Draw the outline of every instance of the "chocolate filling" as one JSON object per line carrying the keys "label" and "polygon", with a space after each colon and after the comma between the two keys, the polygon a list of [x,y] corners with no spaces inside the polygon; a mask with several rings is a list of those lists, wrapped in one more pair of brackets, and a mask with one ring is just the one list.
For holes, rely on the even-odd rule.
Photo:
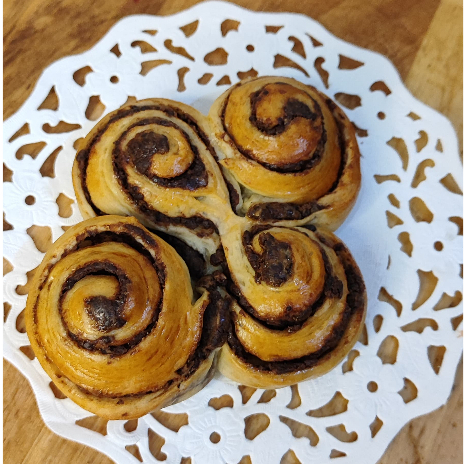
{"label": "chocolate filling", "polygon": [[283,241],[279,241],[269,233],[264,233],[259,236],[259,242],[263,250],[261,254],[256,253],[253,249],[252,244],[252,237],[248,231],[244,233],[243,240],[247,257],[255,272],[255,281],[258,283],[263,282],[274,287],[279,287],[285,283],[292,275],[293,271],[293,256],[290,245]]}
{"label": "chocolate filling", "polygon": [[[273,124],[269,125],[265,122],[260,122],[256,116],[256,106],[260,99],[265,95],[263,92],[268,92],[265,87],[251,94],[250,99],[252,109],[252,113],[249,119],[259,130],[267,135],[274,136],[279,134],[297,117],[302,117],[311,120],[321,117],[321,134],[317,146],[312,155],[311,159],[305,160],[295,163],[289,163],[285,165],[275,165],[259,161],[252,150],[242,147],[236,140],[225,124],[225,114],[227,109],[230,93],[226,98],[222,109],[221,118],[222,125],[224,130],[233,142],[237,150],[243,155],[270,170],[283,173],[298,173],[312,168],[320,162],[327,138],[323,115],[319,104],[307,93],[308,97],[313,101],[316,112],[312,112],[305,104],[295,99],[290,98],[287,102],[284,108],[285,117],[278,121],[277,125]],[[280,82],[275,83],[286,86],[290,85]]]}
{"label": "chocolate filling", "polygon": [[302,227],[307,229],[313,232],[316,232],[317,230],[316,226],[315,226],[312,224],[308,224],[303,226]]}
{"label": "chocolate filling", "polygon": [[248,217],[254,220],[264,221],[279,220],[299,220],[309,216],[314,213],[323,209],[323,207],[315,202],[310,202],[302,204],[275,202],[267,202],[263,203],[258,203],[251,206],[247,212],[247,217]]}
{"label": "chocolate filling", "polygon": [[119,302],[102,296],[96,296],[86,300],[86,310],[91,319],[93,319],[99,332],[108,332],[115,329],[121,328],[126,322],[120,315],[120,311],[121,307]]}
{"label": "chocolate filling", "polygon": [[301,117],[307,119],[314,120],[317,118],[318,114],[311,111],[309,107],[304,103],[296,99],[289,99],[286,104],[284,108],[284,112],[285,116],[284,120],[284,124],[289,124],[294,118]]}
{"label": "chocolate filling", "polygon": [[[257,203],[251,206],[247,212],[247,217],[252,219],[261,221],[284,220],[298,220],[303,219],[325,208],[316,202],[311,202],[300,204],[277,202],[267,202],[265,203]],[[333,192],[337,187],[346,165],[347,159],[345,140],[343,136],[343,124],[336,118],[334,118],[338,129],[338,142],[341,152],[341,161],[338,174],[334,183],[330,188],[327,193]],[[326,103],[333,113],[338,109],[337,105],[331,100],[327,98]]]}
{"label": "chocolate filling", "polygon": [[[67,292],[79,281],[87,275],[111,275],[117,278],[119,285],[119,290],[113,299],[101,296],[91,297],[85,300],[85,309],[87,313],[94,322],[97,329],[101,332],[107,332],[123,326],[126,322],[120,315],[127,297],[129,282],[124,272],[109,261],[98,261],[86,265],[74,271],[67,279],[64,284],[60,295],[59,306],[60,315],[62,312],[62,302]],[[73,334],[68,330],[68,334],[72,337],[79,338],[77,335]],[[63,319],[63,325],[67,326]]]}
{"label": "chocolate filling", "polygon": [[252,110],[249,120],[259,130],[267,135],[278,135],[284,132],[293,120],[299,117],[315,121],[320,114],[312,112],[306,104],[294,98],[289,98],[284,107],[284,117],[278,118],[277,122],[270,120],[262,120],[256,117],[257,105],[261,102],[262,98],[268,95],[269,92],[265,87],[250,95],[250,98]]}
{"label": "chocolate filling", "polygon": [[197,280],[204,276],[206,272],[206,261],[202,254],[188,245],[187,243],[180,239],[171,235],[157,231],[153,232],[172,246],[185,262],[189,270],[190,276],[193,280]]}
{"label": "chocolate filling", "polygon": [[211,265],[216,266],[220,266],[224,264],[226,264],[226,259],[223,247],[222,248],[222,244],[216,251],[215,253],[211,255],[210,260]]}
{"label": "chocolate filling", "polygon": [[[200,157],[197,147],[192,143],[187,133],[174,123],[170,121],[154,117],[142,120],[128,127],[114,144],[113,159],[113,166],[116,174],[121,184],[126,190],[129,185],[126,173],[124,168],[129,163],[134,163],[136,159],[140,161],[142,169],[146,167],[147,171],[138,171],[148,176],[150,180],[161,186],[169,188],[178,188],[193,191],[199,188],[204,187],[208,184],[208,175],[204,164]],[[166,127],[172,127],[176,129],[181,137],[189,144],[190,148],[194,154],[194,160],[187,170],[182,174],[174,178],[165,178],[159,177],[148,172],[153,154],[149,155],[153,150],[152,144],[146,148],[140,147],[140,140],[135,142],[133,146],[129,145],[136,139],[137,136],[128,143],[126,150],[121,150],[121,142],[126,134],[135,127],[145,126],[146,125],[158,125]],[[157,138],[162,137],[166,138],[167,149],[169,149],[169,145],[166,137],[160,135],[150,131],[146,131],[137,135],[153,133]],[[160,140],[158,140],[162,148],[166,148]],[[135,154],[131,149],[136,149]]]}
{"label": "chocolate filling", "polygon": [[209,357],[212,351],[222,346],[227,340],[231,325],[229,308],[231,303],[230,297],[227,295],[223,297],[217,289],[211,291],[210,296],[210,301],[204,312],[203,319],[203,325],[201,338],[196,350],[188,359],[185,365],[177,371],[177,374],[185,378],[189,377],[197,370],[201,363]]}
{"label": "chocolate filling", "polygon": [[[325,276],[324,286],[318,300],[304,310],[297,313],[292,313],[293,307],[288,305],[286,315],[277,320],[261,319],[259,315],[241,292],[239,287],[236,284],[228,269],[223,269],[228,277],[228,291],[235,297],[241,308],[245,310],[262,325],[274,330],[284,330],[294,331],[299,329],[303,321],[314,314],[322,305],[327,297],[330,298],[335,297],[339,298],[343,292],[343,284],[335,275],[329,260],[324,250],[320,247],[320,251],[324,262]],[[247,257],[251,265],[259,268],[258,257],[253,256],[254,250],[250,249],[253,237],[258,233],[262,232],[276,226],[266,225],[257,225],[252,227],[249,231],[245,231],[243,237],[243,243]],[[310,231],[315,226],[309,226]],[[295,229],[292,230],[303,233]]]}
{"label": "chocolate filling", "polygon": [[217,270],[210,274],[205,276],[200,279],[197,283],[198,287],[204,288],[210,291],[214,291],[218,287],[225,287],[227,284],[227,277],[221,271]]}
{"label": "chocolate filling", "polygon": [[231,182],[228,181],[226,177],[224,177],[225,182],[229,193],[229,198],[232,209],[236,215],[237,213],[237,207],[240,201],[240,195],[234,187]]}
{"label": "chocolate filling", "polygon": [[171,217],[164,214],[151,208],[149,204],[145,201],[140,189],[136,186],[128,186],[128,191],[130,195],[135,201],[140,212],[142,213],[152,221],[158,225],[163,227],[167,227],[171,225],[176,226],[183,226],[191,230],[199,237],[205,237],[217,233],[217,229],[213,222],[200,216],[188,217]]}
{"label": "chocolate filling", "polygon": [[134,165],[139,172],[147,176],[150,175],[149,170],[153,156],[157,154],[163,155],[169,151],[169,143],[167,138],[165,135],[159,134],[149,130],[136,134],[136,136],[128,142],[126,151],[127,151]]}
{"label": "chocolate filling", "polygon": [[82,189],[87,202],[91,207],[97,216],[101,216],[106,214],[98,208],[96,206],[91,199],[90,194],[88,190],[86,181],[87,175],[87,170],[90,148],[88,148],[77,152],[76,159],[78,166],[80,176],[81,184]]}
{"label": "chocolate filling", "polygon": [[[114,275],[119,281],[119,290],[114,299],[110,299],[98,296],[90,298],[86,301],[86,311],[94,313],[89,315],[100,325],[99,330],[103,331],[112,330],[114,325],[126,323],[120,314],[127,297],[128,287],[130,283],[123,270],[108,261],[91,262],[75,270],[66,280],[62,288],[59,301],[59,311],[62,312],[62,302],[67,292],[80,280],[88,275]],[[75,246],[63,254],[62,258],[77,250],[105,242],[121,242],[127,244],[145,256],[156,270],[161,287],[164,288],[165,282],[165,269],[163,264],[155,261],[149,250],[143,244],[156,249],[158,246],[155,240],[141,228],[130,224],[110,225],[110,231],[102,232],[91,229],[77,236]],[[122,355],[138,344],[152,331],[156,324],[163,299],[162,297],[148,326],[129,341],[117,346],[112,336],[102,336],[96,340],[86,340],[71,332],[62,318],[62,321],[70,338],[82,348],[114,356]]]}
{"label": "chocolate filling", "polygon": [[[76,157],[77,162],[81,179],[81,184],[84,195],[88,203],[97,215],[101,216],[107,214],[96,207],[92,200],[86,184],[87,170],[90,152],[93,147],[100,139],[106,130],[115,122],[130,115],[149,110],[161,111],[168,116],[177,118],[188,124],[196,133],[216,161],[218,157],[207,136],[192,117],[178,109],[174,109],[165,105],[147,105],[143,106],[132,106],[122,109],[111,118],[97,133],[90,142],[87,148],[79,152]],[[212,222],[203,218],[195,218],[171,217],[154,210],[145,202],[137,187],[129,189],[127,183],[123,186],[129,193],[129,195],[135,194],[139,195],[133,200],[141,212],[150,216],[150,219],[163,226],[174,225],[182,225],[190,229],[196,233],[198,227],[199,236],[211,235],[216,229]],[[186,182],[190,188],[192,185]]]}
{"label": "chocolate filling", "polygon": [[223,247],[222,248],[222,244],[210,258],[210,264],[213,266],[220,268],[223,274],[225,274],[226,278],[226,282],[227,286],[230,278],[230,273],[227,262]]}
{"label": "chocolate filling", "polygon": [[[337,250],[335,245],[334,249],[339,257],[345,270],[347,280],[348,292],[346,303],[346,309],[341,320],[338,325],[334,327],[332,334],[330,338],[321,349],[307,356],[292,360],[271,362],[264,361],[246,351],[236,336],[234,324],[228,338],[228,343],[235,355],[251,366],[262,371],[271,372],[278,375],[290,373],[310,368],[320,363],[323,357],[328,356],[338,345],[346,330],[351,319],[358,316],[360,317],[364,309],[365,301],[364,297],[365,285],[361,275],[357,267],[353,263],[352,258],[349,253],[345,248]],[[338,285],[337,283],[333,291],[338,292]]]}

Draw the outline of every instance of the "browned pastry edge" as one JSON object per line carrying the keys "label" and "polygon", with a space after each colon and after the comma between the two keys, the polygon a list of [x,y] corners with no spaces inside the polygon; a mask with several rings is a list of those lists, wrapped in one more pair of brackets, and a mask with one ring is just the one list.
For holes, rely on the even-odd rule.
{"label": "browned pastry edge", "polygon": [[[366,290],[362,275],[351,254],[343,243],[330,237],[327,232],[319,231],[311,225],[306,227],[314,232],[321,243],[333,249],[340,260],[346,275],[348,291],[346,302],[346,308],[342,320],[334,329],[330,338],[322,347],[312,354],[295,359],[290,359],[279,361],[264,361],[247,351],[240,342],[235,332],[235,326],[233,321],[227,345],[223,347],[219,360],[219,369],[225,375],[234,380],[256,388],[277,388],[310,378],[324,374],[339,364],[356,342],[362,329],[362,323],[365,317],[367,304]],[[255,316],[251,308],[236,289],[231,288],[230,292],[242,311],[246,311],[251,317]],[[268,326],[274,330],[282,330],[290,333],[300,330],[301,324],[280,327]],[[336,280],[332,280],[333,288],[329,289],[326,284],[321,298],[328,294],[332,289],[335,294],[339,286]],[[316,312],[319,306],[319,302],[314,305],[315,309],[312,314]],[[266,323],[259,321],[266,328]]]}
{"label": "browned pastry edge", "polygon": [[[107,214],[94,205],[86,184],[86,175],[88,162],[91,149],[104,133],[114,122],[137,113],[150,110],[160,111],[171,117],[175,117],[185,122],[191,126],[213,157],[218,158],[207,136],[192,117],[179,109],[162,104],[154,105],[134,106],[124,107],[115,113],[97,132],[87,146],[79,151],[76,156],[76,161],[79,173],[79,179],[86,201],[97,216]],[[122,189],[127,192],[138,209],[155,223],[166,227],[170,225],[183,225],[201,237],[210,235],[217,231],[215,225],[208,219],[201,217],[172,217],[155,210],[145,201],[143,195],[138,187],[129,185],[123,169],[113,155],[113,165],[116,177]],[[196,178],[201,177],[203,185],[207,180],[201,166],[202,162],[197,160],[192,167]],[[189,185],[189,177],[186,172],[176,183],[177,188],[193,189],[193,185]],[[160,123],[170,123],[159,118],[155,118]],[[117,146],[115,146],[116,155],[118,154]],[[136,124],[141,125],[143,121]]]}
{"label": "browned pastry edge", "polygon": [[[242,146],[237,142],[225,123],[225,115],[230,94],[226,98],[223,105],[221,116],[221,121],[225,132],[230,138],[239,152],[248,158],[257,162],[267,169],[284,173],[296,173],[311,169],[320,162],[327,136],[324,126],[322,124],[322,133],[315,151],[310,160],[303,161],[296,163],[288,163],[282,166],[273,165],[259,161],[254,154],[252,150]],[[324,119],[319,104],[308,94],[316,109],[316,114],[312,113],[306,105],[302,104],[303,108],[298,105],[299,101],[290,99],[284,108],[285,116],[276,126],[271,127],[267,127],[256,118],[256,104],[259,100],[265,86],[262,89],[250,95],[252,110],[252,114],[250,120],[257,128],[261,132],[267,135],[276,135],[284,131],[290,122],[298,116],[307,119],[312,119],[316,117],[320,117],[323,123]],[[288,85],[287,83],[279,82],[275,82],[275,84]],[[240,87],[243,83],[238,83],[234,88]]]}
{"label": "browned pastry edge", "polygon": [[[282,170],[276,166],[268,166],[255,159],[250,151],[245,147],[239,147],[224,122],[228,101],[232,92],[237,88],[249,82],[263,80],[263,89],[268,83],[266,79],[272,79],[272,83],[288,85],[292,81],[298,84],[301,91],[303,87],[313,89],[322,97],[333,115],[337,132],[336,139],[341,152],[341,158],[337,176],[330,188],[317,200],[299,202],[279,200],[271,197],[267,200],[254,202],[246,209],[240,213],[255,221],[270,223],[281,223],[287,226],[300,226],[308,223],[312,223],[334,230],[343,222],[354,204],[359,190],[360,175],[359,162],[360,155],[353,126],[340,108],[335,102],[312,86],[306,85],[292,79],[287,79],[271,76],[265,76],[245,80],[236,84],[227,90],[218,98],[209,115],[217,148],[224,153],[235,150],[246,158],[254,161],[270,170],[286,172],[286,167]],[[292,112],[287,107],[284,111],[284,116],[277,126],[270,128],[262,127],[263,133],[278,131],[292,121]],[[301,175],[306,167],[302,166],[287,166],[290,173],[295,168],[295,175]],[[345,198],[339,199],[341,189],[354,182],[358,187],[350,186],[346,191]],[[311,158],[308,163],[314,167],[320,157]],[[302,116],[311,117],[300,109],[295,114]],[[319,141],[319,145],[325,140],[326,133]],[[225,162],[233,155],[227,154]]]}
{"label": "browned pastry edge", "polygon": [[[100,244],[120,242],[128,245],[149,260],[158,275],[162,294],[165,286],[165,269],[163,263],[155,260],[149,248],[157,251],[159,239],[150,233],[132,218],[121,218],[114,215],[87,220],[70,229],[54,245],[46,255],[34,279],[34,291],[29,294],[26,315],[27,332],[38,359],[59,389],[81,406],[98,415],[111,419],[138,417],[154,409],[166,406],[189,396],[207,383],[214,373],[215,357],[217,349],[226,341],[230,322],[229,308],[230,298],[225,296],[216,283],[209,284],[208,291],[209,295],[201,310],[201,336],[195,348],[183,366],[176,371],[174,377],[160,389],[135,392],[131,394],[110,394],[80,385],[74,384],[63,375],[47,355],[46,350],[42,343],[43,334],[39,336],[37,324],[37,312],[40,295],[48,281],[48,277],[60,260],[78,251]],[[110,360],[131,354],[150,333],[156,325],[159,311],[163,303],[163,295],[148,327],[123,344],[118,343],[111,337],[105,336],[104,332],[119,327],[119,313],[117,308],[126,298],[129,284],[125,280],[124,271],[111,263],[102,260],[88,263],[73,270],[64,282],[59,296],[58,307],[59,317],[68,335],[68,342],[75,345],[85,352],[99,352]],[[95,325],[102,329],[102,337],[91,341],[85,340],[78,334],[71,333],[63,318],[61,306],[66,294],[79,281],[89,275],[113,275],[118,279],[120,288],[114,300],[109,300],[105,298],[93,297],[86,301],[88,311],[95,312],[89,315],[94,318]],[[98,228],[103,220],[107,225],[104,230]],[[106,312],[107,304],[111,305],[111,312]],[[92,223],[88,228],[83,230],[88,223]],[[84,232],[72,234],[76,230]],[[100,221],[96,228],[96,221]]]}

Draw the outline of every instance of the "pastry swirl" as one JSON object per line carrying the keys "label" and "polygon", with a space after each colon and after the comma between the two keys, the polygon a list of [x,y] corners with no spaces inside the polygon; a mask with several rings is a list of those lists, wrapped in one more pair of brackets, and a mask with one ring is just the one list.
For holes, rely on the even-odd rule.
{"label": "pastry swirl", "polygon": [[27,332],[33,349],[40,363],[59,389],[83,408],[108,419],[127,419],[134,418],[187,397],[199,390],[208,382],[214,371],[216,350],[226,341],[228,312],[227,302],[216,288],[201,290],[201,296],[195,298],[186,265],[171,246],[145,229],[136,219],[113,216],[106,216],[87,220],[69,229],[48,251],[36,274],[27,300],[26,313]]}
{"label": "pastry swirl", "polygon": [[228,89],[212,106],[208,120],[188,105],[162,99],[143,100],[110,113],[100,121],[82,142],[73,166],[73,183],[84,222],[68,230],[48,251],[34,278],[26,309],[27,330],[35,355],[60,390],[84,408],[108,419],[131,419],[191,396],[209,381],[217,365],[222,374],[242,384],[260,388],[278,388],[324,374],[337,365],[347,355],[361,333],[366,311],[366,293],[362,276],[347,247],[331,233],[342,223],[355,201],[360,185],[359,152],[352,124],[332,101],[312,87],[287,78],[267,77],[244,81]]}
{"label": "pastry swirl", "polygon": [[221,350],[218,367],[225,376],[246,385],[259,388],[278,388],[326,373],[338,364],[348,353],[359,337],[365,316],[366,304],[365,286],[360,271],[346,246],[330,232],[321,228],[287,228],[271,226],[253,226],[244,224],[235,232],[243,237],[223,237],[224,249],[230,271],[231,282],[229,289],[234,298],[232,309],[233,322],[227,345]]}
{"label": "pastry swirl", "polygon": [[146,227],[165,232],[187,242],[195,249],[207,257],[214,253],[220,242],[217,234],[215,222],[217,212],[229,207],[229,193],[220,169],[214,158],[216,154],[209,141],[205,118],[193,108],[178,102],[162,99],[148,99],[126,106],[107,115],[92,130],[81,145],[73,166],[73,182],[80,211],[85,219],[106,214],[136,217]]}
{"label": "pastry swirl", "polygon": [[280,77],[263,77],[243,81],[230,88],[215,101],[210,110],[209,119],[221,164],[235,180],[241,197],[238,208],[238,213],[256,221],[275,223],[289,226],[302,225],[310,222],[334,230],[344,221],[355,201],[360,185],[359,151],[353,126],[338,106],[327,97],[314,88],[292,79]]}

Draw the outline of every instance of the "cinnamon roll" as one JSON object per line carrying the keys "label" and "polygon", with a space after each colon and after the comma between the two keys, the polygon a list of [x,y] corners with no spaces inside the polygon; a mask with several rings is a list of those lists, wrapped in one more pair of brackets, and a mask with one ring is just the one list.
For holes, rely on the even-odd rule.
{"label": "cinnamon roll", "polygon": [[248,221],[227,235],[222,237],[231,279],[229,290],[234,299],[231,309],[233,321],[227,344],[222,349],[219,357],[218,368],[228,378],[246,385],[259,388],[278,388],[321,375],[335,367],[349,352],[359,337],[362,329],[366,310],[366,298],[365,287],[361,273],[346,246],[329,231],[311,225],[306,228],[287,228],[268,225],[254,225]]}
{"label": "cinnamon roll", "polygon": [[193,108],[181,103],[163,99],[147,99],[124,107],[107,115],[92,130],[81,145],[73,165],[73,181],[79,208],[84,218],[109,214],[135,217],[148,228],[162,231],[183,241],[203,255],[207,262],[220,243],[214,221],[218,211],[230,209],[228,189],[215,158],[216,154],[210,142],[205,118]]}
{"label": "cinnamon roll", "polygon": [[108,419],[132,419],[190,396],[204,386],[214,373],[216,353],[227,337],[228,303],[217,288],[200,289],[200,295],[192,289],[187,267],[172,247],[143,227],[136,219],[113,216],[103,216],[85,221],[71,228],[53,244],[36,272],[26,305],[26,326],[32,348],[43,368],[62,392],[86,410]]}
{"label": "cinnamon roll", "polygon": [[212,105],[209,116],[213,139],[222,165],[234,179],[239,196],[237,212],[255,221],[292,226],[310,223],[334,230],[343,222],[354,204],[360,185],[360,155],[353,126],[341,109],[331,100],[313,87],[288,78],[278,77],[262,77],[243,81],[233,86],[221,95]]}

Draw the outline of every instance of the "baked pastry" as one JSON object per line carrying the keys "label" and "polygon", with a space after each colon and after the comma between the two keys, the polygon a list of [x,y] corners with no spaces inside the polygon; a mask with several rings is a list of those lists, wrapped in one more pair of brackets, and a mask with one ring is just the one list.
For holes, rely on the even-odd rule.
{"label": "baked pastry", "polygon": [[148,228],[159,230],[184,241],[203,256],[209,266],[209,258],[217,249],[220,243],[214,221],[217,211],[230,209],[228,189],[215,160],[216,155],[209,139],[205,117],[188,105],[164,99],[150,99],[139,101],[112,112],[100,120],[80,145],[73,167],[73,182],[78,204],[84,219],[107,214],[135,217]]}
{"label": "baked pastry", "polygon": [[73,167],[73,181],[79,208],[86,221],[68,230],[49,250],[36,273],[26,308],[27,331],[35,354],[58,388],[84,408],[108,419],[131,419],[184,399],[202,388],[212,376],[216,365],[226,377],[246,385],[262,388],[282,387],[326,373],[342,360],[359,338],[366,312],[366,293],[361,273],[346,246],[327,229],[337,229],[353,206],[360,184],[359,153],[352,124],[335,104],[317,90],[291,79],[271,77],[247,80],[232,87],[213,104],[208,120],[190,106],[164,99],[143,100],[114,111],[101,120],[81,143]]}
{"label": "baked pastry", "polygon": [[311,225],[306,228],[286,228],[267,225],[255,225],[249,221],[242,223],[240,230],[222,237],[226,256],[230,271],[229,292],[235,298],[231,307],[233,321],[227,344],[222,349],[219,356],[218,369],[227,377],[242,384],[258,388],[277,388],[289,385],[324,374],[336,366],[349,352],[358,339],[363,327],[366,311],[366,298],[365,287],[361,273],[346,246],[329,231]]}
{"label": "baked pastry", "polygon": [[257,221],[292,226],[310,223],[334,230],[343,222],[354,204],[360,185],[360,155],[353,126],[341,109],[331,100],[313,87],[288,78],[278,77],[261,77],[243,81],[231,87],[213,103],[209,115],[213,143],[217,149],[220,164],[226,169],[236,190],[237,202],[237,213]]}
{"label": "baked pastry", "polygon": [[145,229],[136,219],[113,216],[104,216],[87,220],[71,228],[53,244],[35,274],[26,305],[26,324],[29,340],[36,356],[47,373],[62,392],[85,409],[107,419],[131,419],[181,400],[200,390],[214,374],[216,352],[226,339],[228,328],[228,307],[218,288],[200,289],[202,295],[194,294],[186,265],[171,246]]}

